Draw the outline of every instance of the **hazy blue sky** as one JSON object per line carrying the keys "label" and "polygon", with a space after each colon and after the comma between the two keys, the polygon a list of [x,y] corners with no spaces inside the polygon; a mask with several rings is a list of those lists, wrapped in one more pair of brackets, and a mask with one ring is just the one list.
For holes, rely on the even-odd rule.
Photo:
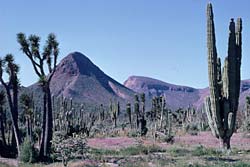
{"label": "hazy blue sky", "polygon": [[[14,53],[17,62],[21,65],[21,83],[26,86],[38,80],[27,58],[19,50],[19,46],[16,41],[16,35],[19,31],[28,34],[36,34],[42,37],[43,42],[46,38],[48,33],[53,32],[57,34],[60,45],[60,60],[69,53],[75,51],[79,51],[87,56],[107,74],[122,83],[131,75],[139,75],[153,77],[171,83],[179,84],[202,88],[208,85],[207,73],[206,36],[206,5],[208,1],[204,0],[70,0],[5,0],[0,1],[0,55],[3,56],[8,53]],[[250,0],[211,0],[214,9],[218,54],[224,58],[227,53],[228,31],[229,18],[241,16],[243,19],[243,52],[242,79],[250,79],[250,73]]]}

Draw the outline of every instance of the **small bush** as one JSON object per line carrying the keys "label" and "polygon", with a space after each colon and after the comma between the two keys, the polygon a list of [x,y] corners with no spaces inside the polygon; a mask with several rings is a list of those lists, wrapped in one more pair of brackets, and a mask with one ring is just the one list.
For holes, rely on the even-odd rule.
{"label": "small bush", "polygon": [[164,139],[165,142],[172,144],[174,143],[174,136],[170,135],[167,135]]}
{"label": "small bush", "polygon": [[200,146],[196,147],[192,153],[193,156],[206,156],[204,155],[213,156],[218,156],[222,155],[222,152],[219,151],[211,148],[206,148],[203,146]]}
{"label": "small bush", "polygon": [[132,130],[128,132],[128,137],[139,137],[140,136],[140,132],[135,130]]}
{"label": "small bush", "polygon": [[52,155],[51,155],[53,160],[61,160],[64,166],[67,166],[70,159],[74,159],[78,157],[82,157],[83,155],[86,151],[86,145],[85,136],[73,134],[73,136],[68,136],[62,133],[58,132],[54,133],[52,141]]}
{"label": "small bush", "polygon": [[197,124],[195,123],[191,123],[193,124],[189,124],[184,127],[185,131],[189,134],[192,135],[198,135],[198,133],[199,129]]}
{"label": "small bush", "polygon": [[171,154],[169,155],[176,157],[181,156],[185,156],[190,153],[190,151],[186,149],[174,147],[171,148],[167,151]]}
{"label": "small bush", "polygon": [[20,154],[20,160],[23,162],[27,162],[32,163],[36,161],[37,156],[33,143],[26,137],[20,148],[21,153]]}
{"label": "small bush", "polygon": [[243,131],[246,132],[250,132],[250,120],[245,120],[243,123]]}

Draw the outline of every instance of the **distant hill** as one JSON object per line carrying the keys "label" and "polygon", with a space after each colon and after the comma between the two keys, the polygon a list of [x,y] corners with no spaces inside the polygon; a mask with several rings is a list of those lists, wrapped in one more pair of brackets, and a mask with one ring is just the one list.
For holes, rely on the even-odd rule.
{"label": "distant hill", "polygon": [[[110,102],[110,98],[114,101],[119,101],[123,103],[133,97],[134,92],[116,81],[107,75],[84,55],[78,52],[71,53],[63,59],[61,61],[58,65],[54,75],[51,82],[51,88],[52,94],[56,97],[62,96],[68,98],[72,98],[74,102],[81,103],[83,102],[95,105],[99,105],[101,104],[108,105]],[[36,84],[29,86],[30,89],[39,91],[40,87]]]}
{"label": "distant hill", "polygon": [[[156,79],[140,76],[131,76],[124,82],[124,86],[125,86],[134,91],[140,93],[144,92],[145,93],[147,98],[150,99],[155,96],[156,96],[164,95],[166,98],[168,107],[172,109],[176,109],[180,107],[185,108],[191,106],[195,107],[196,108],[201,108],[204,101],[205,97],[209,95],[209,90],[208,88],[202,89],[198,89],[190,87],[171,84]],[[247,95],[250,96],[250,80],[243,80],[241,83],[240,107],[241,110],[244,106],[245,102],[245,98]]]}
{"label": "distant hill", "polygon": [[200,97],[199,94],[199,90],[191,87],[183,86],[176,85],[168,83],[155,79],[146,77],[138,76],[131,76],[124,82],[124,86],[125,86],[135,91],[135,92],[142,93],[144,92],[148,100],[153,98],[151,97],[163,95],[166,97],[167,101],[167,106],[172,109],[176,109],[181,108],[179,107],[185,108],[193,104],[198,101]]}

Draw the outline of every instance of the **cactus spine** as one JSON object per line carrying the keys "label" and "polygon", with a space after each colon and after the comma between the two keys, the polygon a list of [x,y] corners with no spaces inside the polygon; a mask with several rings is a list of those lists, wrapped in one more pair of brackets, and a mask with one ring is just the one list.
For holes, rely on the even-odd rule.
{"label": "cactus spine", "polygon": [[220,58],[217,58],[216,42],[215,35],[215,31],[213,17],[212,5],[210,2],[207,6],[207,38],[208,60],[208,73],[209,79],[210,97],[207,97],[205,103],[205,110],[207,114],[210,128],[215,136],[220,139],[223,148],[230,149],[230,139],[234,131],[235,127],[236,116],[238,107],[239,94],[240,88],[240,77],[241,55],[241,46],[242,42],[241,38],[242,26],[242,21],[240,17],[237,20],[236,32],[235,29],[235,24],[232,18],[229,27],[228,57],[226,57],[222,74],[221,71],[221,67]]}

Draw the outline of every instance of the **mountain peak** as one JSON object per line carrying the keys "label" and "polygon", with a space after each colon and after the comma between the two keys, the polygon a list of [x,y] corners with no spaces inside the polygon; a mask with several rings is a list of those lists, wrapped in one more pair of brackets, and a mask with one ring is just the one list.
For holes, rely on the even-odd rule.
{"label": "mountain peak", "polygon": [[72,59],[75,61],[80,61],[78,60],[84,61],[82,60],[91,62],[91,60],[86,56],[80,52],[76,51],[74,52],[69,53],[65,58],[64,57],[62,61],[64,61]]}
{"label": "mountain peak", "polygon": [[62,60],[58,65],[57,67],[57,71],[61,73],[66,73],[74,75],[78,75],[81,74],[91,76],[92,74],[93,73],[97,71],[101,71],[97,66],[93,64],[91,60],[86,56],[83,54],[79,52],[73,52],[69,54],[64,58]]}
{"label": "mountain peak", "polygon": [[63,96],[68,98],[72,98],[73,100],[82,102],[83,101],[94,104],[108,104],[111,99],[117,99],[121,100],[128,99],[133,92],[116,81],[107,75],[98,67],[87,57],[83,54],[79,52],[72,52],[65,57],[58,65],[54,75],[51,82],[51,87],[52,93],[56,96]]}

